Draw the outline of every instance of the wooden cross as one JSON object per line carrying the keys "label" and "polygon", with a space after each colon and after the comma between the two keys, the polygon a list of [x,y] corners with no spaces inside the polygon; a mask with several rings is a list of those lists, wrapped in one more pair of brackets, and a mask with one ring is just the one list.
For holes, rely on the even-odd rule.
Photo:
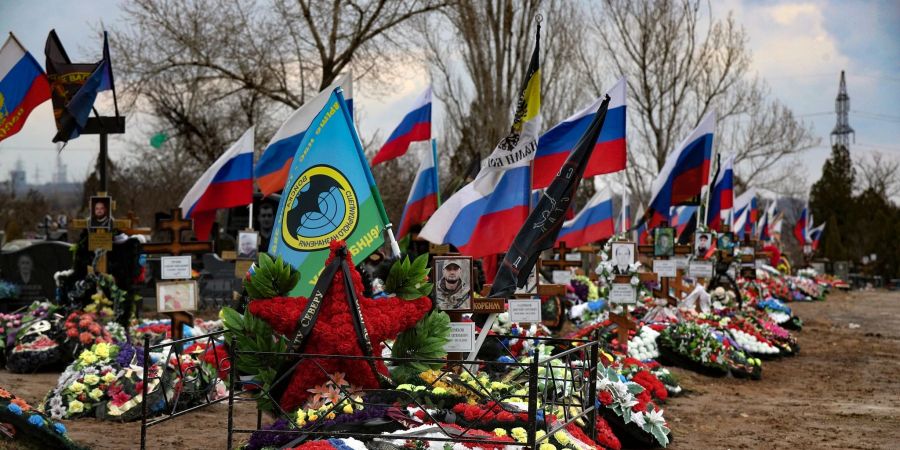
{"label": "wooden cross", "polygon": [[[670,294],[670,277],[659,277],[659,288],[653,290],[653,295],[658,298],[664,298],[671,307],[677,305],[679,300]],[[647,245],[638,245],[638,253],[651,259],[654,258],[654,246],[651,244]],[[692,245],[686,245],[676,244],[674,247],[674,254],[679,255],[689,255],[692,251]],[[676,279],[680,285],[680,271],[676,271]],[[663,255],[662,257],[655,257],[658,259],[669,259]],[[677,286],[676,293],[679,292]]]}
{"label": "wooden cross", "polygon": [[168,254],[176,256],[186,253],[191,254],[199,254],[212,252],[213,247],[212,242],[208,241],[188,242],[182,241],[182,231],[188,230],[192,230],[192,220],[183,220],[181,208],[176,208],[171,211],[172,219],[160,219],[157,225],[157,229],[168,231],[170,235],[171,241],[162,243],[155,243],[143,244],[142,249],[143,253],[150,254]]}
{"label": "wooden cross", "polygon": [[672,289],[674,293],[675,300],[680,303],[686,294],[690,294],[693,290],[693,286],[686,287],[684,283],[683,270],[678,269],[676,273],[676,277],[673,279],[674,283]]}
{"label": "wooden cross", "polygon": [[567,247],[565,242],[561,242],[559,246],[552,249],[551,251],[556,255],[558,255],[558,259],[552,260],[542,260],[542,266],[547,266],[555,269],[564,270],[573,267],[581,267],[582,263],[581,261],[567,261],[565,256],[573,250],[573,249]]}
{"label": "wooden cross", "polygon": [[626,307],[623,314],[609,313],[609,319],[612,323],[617,325],[616,333],[619,345],[627,351],[629,336],[629,330],[636,330],[637,326],[630,318]]}
{"label": "wooden cross", "polygon": [[127,215],[128,226],[127,228],[120,230],[124,233],[130,235],[135,235],[139,234],[144,235],[150,235],[152,231],[150,227],[138,227],[139,222],[139,218],[135,215],[134,211],[129,211]]}

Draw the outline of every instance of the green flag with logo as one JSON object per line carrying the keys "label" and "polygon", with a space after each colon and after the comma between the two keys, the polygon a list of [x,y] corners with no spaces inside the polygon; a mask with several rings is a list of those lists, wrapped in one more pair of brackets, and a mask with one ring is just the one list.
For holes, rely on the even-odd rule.
{"label": "green flag with logo", "polygon": [[309,296],[328,257],[330,242],[344,239],[355,263],[359,263],[384,244],[384,229],[389,222],[340,88],[334,91],[326,104],[316,117],[301,141],[293,160],[281,198],[269,250],[271,255],[280,255],[300,272],[300,281],[290,295]]}

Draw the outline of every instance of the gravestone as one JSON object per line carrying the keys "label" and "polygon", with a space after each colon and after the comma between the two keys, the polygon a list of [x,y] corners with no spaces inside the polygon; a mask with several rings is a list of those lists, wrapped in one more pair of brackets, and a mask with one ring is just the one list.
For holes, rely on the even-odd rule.
{"label": "gravestone", "polygon": [[56,285],[53,277],[56,272],[70,269],[72,265],[71,245],[66,243],[53,241],[35,242],[28,246],[15,251],[0,253],[0,278],[19,286],[20,292],[16,303],[20,305],[27,304],[33,301],[46,298],[51,300],[55,299]]}
{"label": "gravestone", "polygon": [[236,262],[233,260],[225,260],[213,253],[202,254],[203,269],[200,275],[200,310],[210,306],[216,307],[229,305],[232,299],[232,293],[236,290],[240,291],[240,284],[241,280],[235,277],[235,266]]}
{"label": "gravestone", "polygon": [[835,261],[833,264],[833,275],[839,279],[846,281],[848,281],[849,277],[850,265],[848,261]]}

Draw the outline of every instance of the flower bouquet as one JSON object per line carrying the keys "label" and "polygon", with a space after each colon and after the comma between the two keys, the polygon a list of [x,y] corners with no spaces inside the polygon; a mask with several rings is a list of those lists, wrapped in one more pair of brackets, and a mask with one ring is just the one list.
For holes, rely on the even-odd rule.
{"label": "flower bouquet", "polygon": [[619,438],[628,447],[633,446],[646,448],[659,446],[664,447],[669,443],[671,433],[663,416],[663,410],[658,408],[652,401],[650,394],[638,383],[622,380],[614,367],[598,368],[598,399],[601,406],[601,413]]}
{"label": "flower bouquet", "polygon": [[650,327],[645,325],[639,331],[628,343],[628,355],[633,358],[642,361],[652,360],[659,356],[659,349],[656,340],[660,333]]}
{"label": "flower bouquet", "polygon": [[20,319],[12,321],[14,329],[6,329],[6,346],[7,352],[6,365],[10,372],[17,373],[31,373],[43,368],[60,363],[65,357],[65,353],[61,347],[60,323],[61,319],[53,313],[57,310],[56,306],[46,302],[33,302],[26,310]]}
{"label": "flower bouquet", "polygon": [[667,327],[661,334],[659,339],[660,349],[660,360],[663,364],[679,366],[712,376],[725,376],[729,372],[725,359],[726,348],[713,332],[714,331],[708,324],[699,324],[687,321],[682,321]]}

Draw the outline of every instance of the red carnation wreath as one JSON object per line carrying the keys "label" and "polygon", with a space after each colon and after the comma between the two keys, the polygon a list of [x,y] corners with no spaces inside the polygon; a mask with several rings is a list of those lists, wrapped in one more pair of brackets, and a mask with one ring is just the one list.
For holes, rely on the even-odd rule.
{"label": "red carnation wreath", "polygon": [[[343,355],[362,356],[363,352],[356,337],[342,273],[338,271],[324,297],[318,319],[302,350],[306,354]],[[375,356],[380,356],[383,349],[383,341],[396,338],[399,333],[414,326],[431,308],[431,300],[427,297],[411,300],[393,297],[376,300],[365,297],[361,278],[348,255],[352,285],[358,299],[363,319],[375,352]],[[297,366],[279,402],[282,408],[289,411],[301,405],[311,393],[306,390],[329,381],[326,373],[343,372],[350,383],[361,388],[378,388],[380,383],[366,360],[304,359]],[[307,297],[276,297],[276,298],[252,301],[249,305],[249,311],[271,325],[276,332],[291,337],[297,328],[297,320],[308,304]],[[333,241],[326,266],[330,263],[338,249],[345,246],[344,241]],[[378,371],[385,375],[390,375],[383,362],[377,362]]]}

